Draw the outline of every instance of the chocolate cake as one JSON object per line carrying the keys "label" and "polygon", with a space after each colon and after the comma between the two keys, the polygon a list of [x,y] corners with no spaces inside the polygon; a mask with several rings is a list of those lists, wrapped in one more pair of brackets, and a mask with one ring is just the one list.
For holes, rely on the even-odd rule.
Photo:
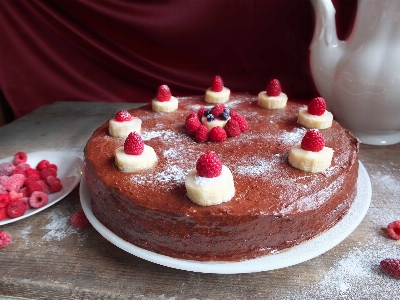
{"label": "chocolate cake", "polygon": [[[355,198],[358,172],[358,140],[334,120],[331,128],[321,129],[326,145],[334,150],[331,166],[323,172],[311,173],[293,168],[288,162],[288,153],[291,147],[301,141],[307,129],[297,123],[298,112],[303,105],[289,101],[284,109],[270,110],[258,107],[257,96],[245,94],[232,94],[226,106],[244,116],[248,123],[248,130],[235,137],[229,137],[223,142],[197,142],[186,133],[185,119],[192,112],[196,112],[202,107],[212,106],[204,101],[204,96],[183,97],[179,99],[178,111],[167,113],[158,113],[153,111],[150,104],[129,111],[131,115],[142,119],[142,137],[145,144],[151,146],[157,154],[158,160],[153,168],[131,173],[119,171],[114,162],[115,149],[124,144],[124,139],[111,137],[108,131],[108,121],[94,132],[84,149],[85,174],[91,197],[92,210],[97,219],[118,236],[139,247],[171,257],[200,261],[237,261],[250,259],[284,250],[317,236],[333,226],[345,215]],[[210,206],[200,206],[190,201],[187,195],[184,184],[187,173],[194,167],[199,156],[207,151],[216,151],[221,161],[232,171],[236,195],[228,202]]]}

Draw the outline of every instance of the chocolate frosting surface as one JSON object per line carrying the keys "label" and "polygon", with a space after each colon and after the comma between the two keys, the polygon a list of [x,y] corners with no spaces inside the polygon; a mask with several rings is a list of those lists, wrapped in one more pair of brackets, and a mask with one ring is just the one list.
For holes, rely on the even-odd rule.
{"label": "chocolate frosting surface", "polygon": [[[179,109],[171,113],[155,113],[149,104],[129,111],[132,115],[142,119],[142,136],[145,144],[153,147],[159,158],[154,168],[133,173],[123,173],[114,166],[114,150],[123,145],[124,139],[111,137],[108,133],[108,121],[95,131],[85,147],[85,176],[91,193],[93,213],[107,227],[122,238],[135,245],[158,253],[178,258],[206,261],[210,260],[233,261],[248,259],[282,250],[314,237],[337,223],[347,211],[354,199],[358,170],[358,140],[334,120],[332,128],[322,130],[326,146],[335,149],[331,167],[320,173],[309,173],[291,167],[287,159],[290,148],[301,140],[307,129],[297,124],[298,109],[304,105],[289,101],[285,109],[269,110],[257,106],[257,97],[246,94],[233,94],[226,106],[244,116],[249,124],[249,129],[237,137],[229,138],[223,142],[212,142],[198,143],[186,133],[185,119],[192,111],[196,112],[202,107],[212,107],[204,101],[204,96],[196,96],[179,98]],[[223,164],[227,166],[233,174],[236,192],[231,201],[213,206],[203,207],[193,203],[187,197],[184,183],[186,175],[194,167],[199,156],[206,151],[215,151]]]}

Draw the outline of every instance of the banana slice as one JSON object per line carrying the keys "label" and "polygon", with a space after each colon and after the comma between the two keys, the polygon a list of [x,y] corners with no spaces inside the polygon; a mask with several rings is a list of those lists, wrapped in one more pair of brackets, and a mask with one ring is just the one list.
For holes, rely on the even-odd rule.
{"label": "banana slice", "polygon": [[209,103],[225,103],[229,101],[230,93],[230,89],[224,87],[222,91],[218,92],[215,92],[210,89],[212,88],[207,89],[205,96],[205,101]]}
{"label": "banana slice", "polygon": [[313,115],[309,113],[307,107],[302,107],[304,108],[300,108],[297,122],[301,125],[307,128],[311,128],[322,129],[330,128],[332,125],[333,120],[333,116],[331,112],[325,110],[325,111],[322,115],[318,116],[319,115]]}
{"label": "banana slice", "polygon": [[119,170],[126,172],[134,172],[140,170],[149,168],[155,165],[157,160],[157,156],[153,148],[144,144],[144,150],[142,154],[138,155],[129,155],[124,152],[124,147],[120,147],[116,149],[115,156],[115,163]]}
{"label": "banana slice", "polygon": [[129,121],[125,121],[121,122],[115,120],[115,118],[110,119],[109,124],[109,134],[114,137],[121,138],[125,138],[132,132],[136,132],[140,133],[141,132],[141,128],[142,120],[138,118],[134,117]]}
{"label": "banana slice", "polygon": [[324,147],[321,151],[317,152],[308,151],[301,148],[300,144],[296,144],[298,145],[293,146],[289,152],[289,156],[288,158],[290,165],[298,169],[305,171],[314,173],[321,172],[328,168],[331,164],[332,159],[334,151],[333,149],[328,147]]}
{"label": "banana slice", "polygon": [[177,110],[178,108],[178,100],[176,97],[172,96],[171,97],[169,101],[159,101],[155,99],[152,100],[152,107],[153,111],[160,112],[172,112]]}
{"label": "banana slice", "polygon": [[219,204],[231,200],[235,193],[234,183],[232,174],[228,168],[223,165],[221,173],[218,177],[210,178],[202,177],[198,176],[196,169],[192,169],[188,174],[186,178],[185,183],[187,194],[191,201],[199,205],[204,206],[209,206]]}
{"label": "banana slice", "polygon": [[207,127],[209,131],[214,127],[219,126],[223,128],[224,128],[227,122],[230,118],[229,116],[228,120],[222,120],[218,118],[216,118],[212,121],[211,122],[207,121],[207,117],[202,117],[201,122],[201,123]]}
{"label": "banana slice", "polygon": [[278,96],[268,96],[265,91],[263,91],[258,94],[258,105],[263,108],[270,109],[278,109],[285,108],[287,103],[288,98],[286,94],[281,92],[282,93]]}

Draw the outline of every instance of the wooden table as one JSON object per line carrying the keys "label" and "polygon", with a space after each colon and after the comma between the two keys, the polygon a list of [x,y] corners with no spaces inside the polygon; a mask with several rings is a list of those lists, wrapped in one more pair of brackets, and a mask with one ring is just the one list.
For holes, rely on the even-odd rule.
{"label": "wooden table", "polygon": [[[369,211],[359,227],[338,246],[318,257],[294,266],[266,272],[231,275],[207,274],[183,271],[161,266],[136,257],[118,248],[106,240],[92,227],[77,229],[70,224],[70,216],[81,207],[78,188],[61,201],[40,213],[19,221],[1,226],[0,230],[9,232],[14,240],[10,245],[0,251],[0,297],[15,297],[39,299],[266,299],[400,299],[399,291],[400,281],[385,275],[379,270],[379,261],[387,257],[400,257],[400,243],[388,237],[384,229],[389,222],[400,219],[400,144],[389,146],[375,146],[361,145],[360,160],[368,171],[372,184],[372,201]],[[127,109],[136,105],[127,103],[101,103],[59,102],[38,109],[32,113],[0,128],[0,158],[10,156],[19,151],[31,152],[42,150],[67,150],[82,156],[83,147],[93,131],[120,109]]]}

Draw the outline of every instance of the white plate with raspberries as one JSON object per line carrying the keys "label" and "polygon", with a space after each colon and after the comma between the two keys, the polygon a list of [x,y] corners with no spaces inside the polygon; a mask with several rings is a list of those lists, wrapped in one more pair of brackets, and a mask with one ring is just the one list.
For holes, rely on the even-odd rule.
{"label": "white plate with raspberries", "polygon": [[66,196],[77,186],[81,179],[83,171],[83,162],[80,157],[70,152],[62,151],[39,151],[30,153],[21,152],[17,152],[14,156],[0,159],[0,226],[23,219],[39,212],[58,202]]}
{"label": "white plate with raspberries", "polygon": [[84,177],[80,186],[80,197],[83,210],[88,220],[99,233],[109,241],[118,247],[127,252],[143,259],[165,266],[182,270],[206,273],[225,274],[251,273],[278,269],[298,264],[319,256],[337,245],[353,232],[363,219],[368,211],[371,200],[372,192],[370,178],[363,164],[359,161],[359,169],[357,185],[357,195],[355,200],[347,213],[335,226],[316,237],[284,251],[249,260],[237,262],[203,262],[179,259],[158,254],[138,247],[124,240],[106,228],[94,215],[91,207],[90,194]]}

